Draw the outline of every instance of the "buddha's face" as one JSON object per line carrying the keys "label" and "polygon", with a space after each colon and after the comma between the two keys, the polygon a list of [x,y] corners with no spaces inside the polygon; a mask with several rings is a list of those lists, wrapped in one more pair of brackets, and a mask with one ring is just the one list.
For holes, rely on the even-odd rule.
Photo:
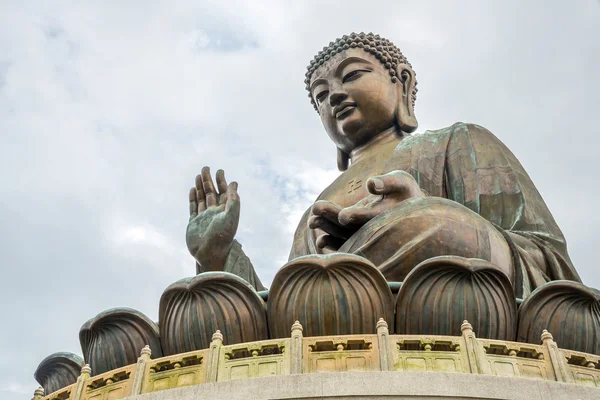
{"label": "buddha's face", "polygon": [[338,53],[326,62],[312,74],[310,85],[311,94],[316,104],[325,129],[336,146],[347,153],[364,144],[379,133],[396,125],[396,115],[398,108],[400,84],[393,84],[389,72],[375,56],[359,48],[351,48]]}

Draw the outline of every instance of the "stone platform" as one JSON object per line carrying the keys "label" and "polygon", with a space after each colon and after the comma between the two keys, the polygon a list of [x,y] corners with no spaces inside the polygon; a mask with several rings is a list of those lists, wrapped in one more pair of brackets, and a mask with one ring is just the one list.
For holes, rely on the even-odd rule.
{"label": "stone platform", "polygon": [[295,323],[292,328],[291,337],[232,345],[223,345],[223,336],[217,331],[208,349],[153,359],[149,346],[143,349],[137,363],[92,377],[90,368],[85,365],[76,383],[46,396],[40,388],[35,394],[33,400],[116,400],[125,398],[154,400],[187,399],[339,399],[528,399],[600,399],[600,356],[560,349],[548,332],[543,332],[541,345],[476,338],[469,322],[462,323],[462,336],[404,335],[390,335],[385,321],[379,320],[376,334],[361,335],[303,337],[301,324]]}
{"label": "stone platform", "polygon": [[600,389],[547,381],[482,375],[474,375],[432,372],[345,372],[343,373],[330,373],[308,374],[257,378],[249,380],[228,381],[187,387],[129,397],[128,400],[187,400],[210,399],[245,400],[277,400],[281,399],[310,400],[332,399],[339,400],[406,400],[410,399],[429,400],[451,400],[460,399],[481,400],[485,399],[522,400],[599,400]]}

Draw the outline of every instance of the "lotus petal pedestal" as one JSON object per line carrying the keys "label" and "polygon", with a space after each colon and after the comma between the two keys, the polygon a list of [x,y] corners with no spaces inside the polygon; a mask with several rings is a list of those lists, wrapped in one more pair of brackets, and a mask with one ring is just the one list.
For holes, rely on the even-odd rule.
{"label": "lotus petal pedestal", "polygon": [[93,376],[135,363],[141,351],[146,345],[150,346],[154,358],[162,357],[158,327],[152,320],[142,313],[136,310],[128,308],[115,308],[104,311],[88,321],[81,327],[79,337],[85,361],[91,366]]}
{"label": "lotus petal pedestal", "polygon": [[479,337],[503,340],[514,340],[516,333],[517,308],[513,289],[509,280],[495,265],[483,260],[449,256],[431,258],[417,265],[407,276],[399,292],[396,305],[396,332],[400,334],[413,334],[460,335],[461,320],[469,320]]}
{"label": "lotus petal pedestal", "polygon": [[291,261],[278,271],[269,292],[268,311],[269,326],[272,339],[289,336],[289,327],[298,320],[304,328],[304,336],[311,336],[376,333],[377,321],[381,318],[393,322],[393,296],[384,277],[378,269],[368,260],[352,254],[335,253],[328,255],[313,255],[301,257]]}
{"label": "lotus petal pedestal", "polygon": [[268,339],[268,333],[265,303],[249,283],[233,274],[225,272],[206,272],[174,283],[167,288],[160,299],[159,316],[162,345],[165,356],[209,348],[213,333],[220,329],[225,344],[232,344]]}
{"label": "lotus petal pedestal", "polygon": [[75,383],[84,364],[84,360],[78,355],[68,352],[58,352],[50,355],[41,362],[34,373],[34,379],[44,388],[44,393],[49,394]]}
{"label": "lotus petal pedestal", "polygon": [[594,354],[600,354],[600,291],[587,287],[581,283],[569,281],[552,281],[538,288],[530,294],[521,306],[519,312],[519,325],[517,341],[530,343],[545,329],[554,333],[555,340],[561,348],[569,349]]}

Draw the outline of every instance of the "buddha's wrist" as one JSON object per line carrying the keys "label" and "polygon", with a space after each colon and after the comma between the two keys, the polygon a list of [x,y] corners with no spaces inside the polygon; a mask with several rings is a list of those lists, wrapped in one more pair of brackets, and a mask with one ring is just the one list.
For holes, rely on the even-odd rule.
{"label": "buddha's wrist", "polygon": [[201,266],[204,271],[223,271],[233,244],[233,242],[226,247],[215,249],[207,254],[195,254],[194,257]]}

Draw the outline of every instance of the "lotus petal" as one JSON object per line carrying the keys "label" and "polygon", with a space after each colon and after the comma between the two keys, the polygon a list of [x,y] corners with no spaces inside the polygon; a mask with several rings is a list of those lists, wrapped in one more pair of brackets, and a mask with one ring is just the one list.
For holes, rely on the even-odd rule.
{"label": "lotus petal", "polygon": [[234,274],[223,272],[206,272],[174,283],[165,290],[160,300],[159,313],[159,321],[162,344],[165,355],[170,355],[208,348],[213,334],[219,329],[223,335],[225,344],[233,344],[268,339],[268,332],[264,301],[249,283]]}
{"label": "lotus petal", "polygon": [[393,321],[393,295],[383,275],[370,261],[356,255],[344,253],[334,253],[327,255],[312,255],[300,257],[291,261],[278,271],[269,292],[268,311],[269,328],[273,338],[289,337],[292,324],[298,320],[302,325],[306,336],[357,334],[375,334],[378,319],[383,318],[387,321]]}
{"label": "lotus petal", "polygon": [[478,337],[503,340],[514,340],[516,335],[516,325],[517,307],[512,285],[504,273],[491,263],[480,259],[469,259],[452,256],[433,257],[417,265],[407,276],[399,292],[396,304],[396,333],[408,334],[461,335],[461,323],[465,320],[469,321]]}
{"label": "lotus petal", "polygon": [[121,367],[136,363],[142,349],[148,344],[151,349],[153,358],[162,357],[158,328],[154,322],[141,312],[128,308],[115,308],[104,311],[88,321],[81,328],[79,334],[80,341],[85,361],[91,366],[93,376]]}
{"label": "lotus petal", "polygon": [[538,288],[527,297],[519,309],[519,324],[517,340],[521,342],[538,343],[544,329],[548,330],[553,336],[559,347],[594,354],[600,354],[600,291],[588,287],[580,283],[571,281],[552,281]]}
{"label": "lotus petal", "polygon": [[73,353],[67,352],[58,352],[50,355],[43,360],[38,366],[34,374],[34,378],[43,388],[45,394],[49,394],[75,383],[84,364],[84,360],[79,356]]}

